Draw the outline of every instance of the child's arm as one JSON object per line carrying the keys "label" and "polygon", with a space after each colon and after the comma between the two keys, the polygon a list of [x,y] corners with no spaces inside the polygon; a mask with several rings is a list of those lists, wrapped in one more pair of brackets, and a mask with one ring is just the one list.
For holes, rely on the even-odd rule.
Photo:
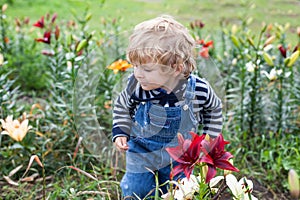
{"label": "child's arm", "polygon": [[201,82],[204,83],[206,92],[205,99],[203,106],[202,116],[203,118],[203,133],[208,134],[212,137],[216,137],[217,136],[221,133],[222,129],[222,124],[223,120],[222,113],[222,103],[220,99],[216,94],[208,82]]}
{"label": "child's arm", "polygon": [[129,140],[132,121],[130,114],[130,108],[132,107],[132,103],[130,99],[135,90],[136,83],[137,83],[136,79],[132,76],[131,75],[128,79],[128,83],[126,87],[120,94],[114,103],[113,114],[113,120],[112,137],[112,141],[115,142],[115,140],[119,137],[125,138]]}

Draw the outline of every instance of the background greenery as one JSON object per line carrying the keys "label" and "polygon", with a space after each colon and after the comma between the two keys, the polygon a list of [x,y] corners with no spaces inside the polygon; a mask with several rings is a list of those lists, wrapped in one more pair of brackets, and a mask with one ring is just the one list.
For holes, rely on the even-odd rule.
{"label": "background greenery", "polygon": [[[125,30],[131,30],[131,27],[144,20],[163,14],[169,14],[174,16],[183,23],[187,25],[192,21],[196,19],[201,19],[206,25],[208,30],[218,30],[221,20],[227,24],[240,23],[242,18],[253,18],[253,22],[250,27],[259,28],[263,22],[268,23],[277,23],[281,24],[290,23],[291,25],[289,32],[296,33],[296,28],[299,24],[299,0],[241,0],[236,1],[228,0],[191,0],[187,1],[181,0],[108,0],[64,0],[66,1],[54,0],[49,1],[41,0],[30,1],[28,0],[11,0],[11,7],[7,12],[8,16],[15,17],[20,17],[29,16],[33,21],[39,19],[40,16],[46,13],[58,13],[61,19],[70,19],[73,12],[80,15],[87,6],[93,16],[89,25],[92,29],[99,30],[100,25],[102,18],[122,18],[121,23]],[[297,37],[291,34],[290,40]],[[5,0],[1,0],[0,3],[6,2]]]}
{"label": "background greenery", "polygon": [[[110,137],[111,120],[111,101],[122,83],[123,73],[116,74],[105,68],[114,61],[124,57],[127,32],[137,23],[160,14],[165,13],[173,15],[190,29],[192,34],[200,39],[214,40],[214,46],[209,49],[211,60],[206,60],[199,57],[199,66],[204,66],[204,72],[199,67],[197,73],[201,76],[205,71],[221,73],[218,78],[222,81],[222,87],[216,90],[224,90],[224,137],[232,143],[228,150],[235,155],[234,164],[242,171],[237,175],[255,179],[254,192],[261,199],[289,199],[287,180],[288,169],[294,168],[299,171],[299,102],[300,97],[299,78],[299,59],[289,68],[287,60],[278,49],[278,44],[287,49],[287,58],[291,57],[294,47],[299,45],[300,36],[297,32],[299,1],[202,1],[89,1],[47,1],[37,0],[33,1],[9,0],[0,3],[8,2],[8,9],[1,14],[1,54],[5,57],[0,70],[1,96],[1,119],[13,114],[16,119],[24,112],[29,113],[30,123],[33,127],[22,142],[16,142],[7,136],[0,135],[0,198],[7,199],[78,199],[93,198],[120,199],[118,183],[124,171],[120,163],[123,157],[106,145],[99,144],[99,137],[91,138],[82,131],[86,126],[96,133]],[[41,16],[45,16],[45,24],[50,25],[53,36],[50,44],[36,42],[35,38],[42,38],[45,30],[32,26]],[[37,163],[33,163],[26,177],[37,174],[31,181],[21,181],[31,155],[37,155],[43,163],[42,169]],[[282,70],[274,80],[270,80],[266,75],[271,69]],[[201,19],[205,24],[204,28],[196,27],[192,29],[189,24]],[[10,175],[11,179],[18,181],[18,186],[10,185],[4,177]],[[270,36],[275,36],[267,51],[264,45]],[[56,24],[60,29],[60,35],[55,39],[54,28]],[[248,62],[259,66],[251,70],[247,68]],[[54,13],[58,14],[56,21],[51,22]],[[47,56],[40,53],[46,50],[52,54]],[[101,126],[95,125],[94,114]],[[266,57],[264,52],[270,56],[273,64]],[[262,22],[273,25],[263,27]],[[27,15],[30,19],[29,24],[26,20]],[[218,80],[212,80],[214,85]],[[216,67],[211,71],[209,67]]]}

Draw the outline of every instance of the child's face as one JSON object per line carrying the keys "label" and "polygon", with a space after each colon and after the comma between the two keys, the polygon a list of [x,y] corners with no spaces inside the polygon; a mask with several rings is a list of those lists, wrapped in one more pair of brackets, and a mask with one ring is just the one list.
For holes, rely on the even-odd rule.
{"label": "child's face", "polygon": [[170,66],[164,66],[160,64],[154,63],[146,63],[148,64],[143,64],[135,66],[134,67],[134,75],[138,81],[140,83],[143,90],[151,90],[159,88],[162,88],[168,91],[172,90],[176,85],[173,85],[177,83],[178,79],[174,72],[174,68],[173,70]]}

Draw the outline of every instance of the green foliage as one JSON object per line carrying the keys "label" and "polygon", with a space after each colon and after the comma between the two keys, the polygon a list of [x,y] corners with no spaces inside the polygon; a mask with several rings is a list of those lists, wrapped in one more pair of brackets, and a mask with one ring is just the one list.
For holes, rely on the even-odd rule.
{"label": "green foliage", "polygon": [[16,24],[14,27],[9,24],[8,18],[3,11],[0,18],[1,28],[1,41],[2,41],[0,45],[2,54],[7,62],[3,70],[6,72],[12,71],[9,77],[10,79],[14,79],[16,85],[21,86],[21,89],[27,91],[34,90],[38,90],[40,91],[46,88],[48,83],[48,79],[46,71],[46,67],[45,58],[40,52],[42,49],[35,45],[35,41],[31,38],[30,34],[29,19],[15,19]]}
{"label": "green foliage", "polygon": [[[120,191],[118,185],[124,170],[115,167],[120,155],[111,147],[110,134],[112,120],[111,113],[111,104],[126,82],[128,72],[115,74],[105,67],[118,59],[124,59],[124,55],[128,33],[121,28],[123,18],[102,19],[99,32],[88,30],[92,15],[88,9],[81,13],[73,12],[74,21],[59,18],[53,20],[54,15],[45,14],[45,27],[32,27],[25,18],[16,20],[14,25],[2,10],[0,24],[0,53],[5,58],[0,68],[0,90],[1,116],[2,120],[11,114],[18,118],[24,111],[29,114],[30,123],[33,127],[22,142],[15,142],[8,136],[0,135],[0,181],[20,164],[26,165],[31,155],[38,155],[42,160],[45,172],[35,163],[29,172],[37,172],[44,180],[35,180],[36,186],[22,182],[16,187],[12,188],[5,186],[0,189],[1,197],[13,199],[46,197],[50,199],[79,199],[91,197],[113,199],[120,199]],[[213,86],[219,84],[225,94],[224,101],[225,122],[224,134],[231,143],[230,147],[235,156],[234,163],[244,174],[251,175],[259,182],[267,185],[277,191],[287,191],[286,177],[289,169],[297,169],[299,154],[299,135],[300,63],[299,59],[289,67],[294,45],[299,47],[299,42],[289,46],[286,38],[287,28],[278,24],[273,26],[263,26],[257,34],[249,26],[249,20],[243,20],[240,26],[227,27],[226,22],[222,23],[222,31],[212,36],[203,31],[202,27],[197,27],[191,30],[194,37],[200,39],[213,39],[215,47],[209,48],[210,61],[199,57],[199,65],[209,66],[214,63],[212,74],[218,74],[216,79],[211,79]],[[90,178],[64,166],[74,166],[96,177],[97,181]],[[44,40],[45,31],[51,31],[51,42],[43,41],[38,43],[37,38]],[[23,168],[13,176],[14,180],[19,180],[26,169]],[[278,44],[287,50],[286,57],[277,49]],[[203,71],[198,70],[199,75],[212,75]],[[219,82],[221,76],[224,86]],[[270,41],[270,36],[274,36],[274,40]],[[31,192],[26,191],[28,186]],[[276,74],[271,74],[272,69]]]}
{"label": "green foliage", "polygon": [[[234,25],[230,26],[223,26],[220,39],[216,38],[215,41],[221,42],[218,46],[222,48],[210,49],[211,61],[204,58],[200,59],[202,65],[206,66],[206,70],[202,70],[214,87],[218,83],[220,76],[216,73],[212,75],[209,73],[214,63],[220,71],[221,76],[224,77],[225,95],[224,103],[225,119],[224,134],[228,137],[232,144],[232,149],[235,154],[234,164],[241,169],[243,174],[253,174],[253,179],[258,180],[262,184],[267,184],[276,191],[287,191],[287,174],[288,170],[297,166],[296,162],[299,152],[296,147],[299,143],[299,85],[299,59],[292,65],[288,66],[290,60],[300,43],[288,44],[286,34],[288,27],[277,24],[268,26],[264,25],[259,32],[252,32],[248,25],[248,20],[244,20],[241,26]],[[203,32],[203,27],[195,27],[193,30],[194,38],[203,39],[210,37]],[[282,54],[279,47],[282,46],[286,51],[286,55]],[[300,42],[300,36],[298,32],[298,39]],[[204,49],[204,45],[200,51]]]}

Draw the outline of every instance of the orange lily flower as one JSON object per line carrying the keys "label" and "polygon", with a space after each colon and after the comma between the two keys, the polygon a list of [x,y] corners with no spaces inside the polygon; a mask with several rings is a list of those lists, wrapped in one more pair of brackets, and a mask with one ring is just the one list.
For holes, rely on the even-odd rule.
{"label": "orange lily flower", "polygon": [[126,71],[127,69],[132,67],[132,65],[125,60],[120,59],[114,62],[106,68],[113,70],[115,74],[119,72],[117,71]]}
{"label": "orange lily flower", "polygon": [[213,41],[211,40],[207,42],[206,42],[202,39],[200,40],[198,40],[197,43],[201,45],[202,45],[202,47],[200,51],[199,52],[200,56],[202,56],[204,58],[208,58],[209,56],[209,50],[210,46],[212,49],[213,45]]}

